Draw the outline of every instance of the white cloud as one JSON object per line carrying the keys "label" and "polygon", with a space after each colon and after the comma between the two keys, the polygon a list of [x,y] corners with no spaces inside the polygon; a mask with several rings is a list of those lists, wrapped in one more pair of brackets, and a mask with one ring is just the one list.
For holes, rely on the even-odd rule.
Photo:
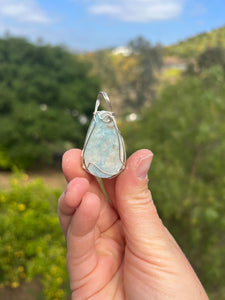
{"label": "white cloud", "polygon": [[184,0],[113,0],[95,0],[93,4],[89,4],[89,10],[92,14],[101,15],[108,15],[123,21],[132,22],[148,22],[152,21],[172,19],[176,17],[181,13],[183,8]]}
{"label": "white cloud", "polygon": [[28,23],[47,23],[51,22],[51,20],[47,15],[39,6],[34,0],[20,0],[22,1],[14,0],[0,0],[0,17],[11,18],[17,21]]}

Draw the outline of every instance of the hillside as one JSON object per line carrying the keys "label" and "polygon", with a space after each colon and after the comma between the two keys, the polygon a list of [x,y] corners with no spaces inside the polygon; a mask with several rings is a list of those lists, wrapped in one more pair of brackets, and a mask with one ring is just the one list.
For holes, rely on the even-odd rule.
{"label": "hillside", "polygon": [[222,27],[211,31],[203,33],[195,36],[171,46],[165,47],[165,55],[173,56],[177,56],[181,58],[188,58],[195,57],[205,50],[210,47],[216,47],[220,46],[225,48],[225,26]]}

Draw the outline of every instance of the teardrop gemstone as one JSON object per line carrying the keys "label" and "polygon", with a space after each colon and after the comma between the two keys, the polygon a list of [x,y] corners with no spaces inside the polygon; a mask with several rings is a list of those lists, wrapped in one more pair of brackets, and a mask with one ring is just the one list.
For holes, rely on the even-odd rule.
{"label": "teardrop gemstone", "polygon": [[102,178],[111,178],[117,175],[124,169],[125,165],[126,156],[124,144],[123,139],[119,131],[114,117],[112,113],[107,111],[102,110],[97,112],[94,116],[90,124],[85,141],[84,146],[82,153],[83,167],[90,173],[95,176]]}

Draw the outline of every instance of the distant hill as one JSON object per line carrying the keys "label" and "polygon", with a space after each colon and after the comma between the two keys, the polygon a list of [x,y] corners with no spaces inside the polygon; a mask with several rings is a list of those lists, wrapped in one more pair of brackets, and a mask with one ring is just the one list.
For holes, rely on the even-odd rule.
{"label": "distant hill", "polygon": [[202,33],[193,37],[189,38],[186,40],[182,41],[177,44],[171,46],[165,47],[165,55],[168,56],[176,56],[182,58],[188,58],[195,57],[205,50],[207,48],[212,47],[216,47],[220,46],[225,48],[225,26],[222,27],[208,32]]}

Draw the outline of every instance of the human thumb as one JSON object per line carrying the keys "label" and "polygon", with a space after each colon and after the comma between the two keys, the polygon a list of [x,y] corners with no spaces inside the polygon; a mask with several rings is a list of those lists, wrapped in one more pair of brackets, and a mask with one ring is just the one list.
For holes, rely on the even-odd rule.
{"label": "human thumb", "polygon": [[118,176],[116,184],[116,206],[122,222],[124,230],[126,241],[129,245],[137,250],[140,247],[143,251],[145,246],[149,249],[150,243],[156,239],[157,240],[165,235],[165,229],[157,213],[157,211],[153,202],[151,194],[148,188],[148,173],[153,157],[153,153],[145,148],[136,152],[127,160],[127,164],[125,170]]}

